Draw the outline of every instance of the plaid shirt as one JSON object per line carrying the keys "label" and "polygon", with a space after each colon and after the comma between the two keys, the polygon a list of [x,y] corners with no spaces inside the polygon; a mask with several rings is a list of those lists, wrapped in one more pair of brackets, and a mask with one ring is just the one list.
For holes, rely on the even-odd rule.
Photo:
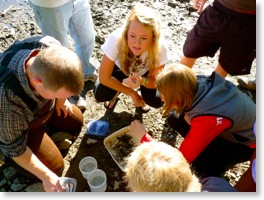
{"label": "plaid shirt", "polygon": [[[15,157],[19,156],[25,152],[26,148],[27,137],[28,129],[28,123],[34,119],[34,114],[21,98],[16,95],[10,90],[3,88],[3,84],[0,84],[0,149],[6,157]],[[27,77],[25,73],[25,61],[30,55],[34,50],[27,50],[23,49],[23,50],[18,51],[8,64],[8,68],[12,70],[15,74],[19,80],[26,93],[33,99],[37,102],[37,108],[39,109],[45,105],[49,101],[37,95],[30,89]],[[1,64],[4,56],[5,56],[5,52],[0,54],[0,62]]]}

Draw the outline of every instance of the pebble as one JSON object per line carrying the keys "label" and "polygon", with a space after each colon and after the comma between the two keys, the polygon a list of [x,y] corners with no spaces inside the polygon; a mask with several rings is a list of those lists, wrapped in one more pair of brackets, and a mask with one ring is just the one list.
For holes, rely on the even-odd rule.
{"label": "pebble", "polygon": [[98,141],[96,139],[88,138],[86,142],[88,144],[86,145],[91,145],[97,143]]}

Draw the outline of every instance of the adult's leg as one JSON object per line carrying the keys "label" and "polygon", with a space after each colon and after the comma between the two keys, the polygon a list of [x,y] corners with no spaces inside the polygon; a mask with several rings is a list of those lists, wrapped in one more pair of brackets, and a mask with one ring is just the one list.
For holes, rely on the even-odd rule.
{"label": "adult's leg", "polygon": [[[53,101],[49,101],[38,113],[38,118],[29,123],[28,140],[27,145],[44,165],[45,165],[52,171],[59,176],[61,176],[64,166],[63,158],[59,150],[52,140],[48,135],[45,128],[44,129],[45,124],[49,124],[52,128],[63,131],[74,131],[81,130],[83,123],[83,116],[81,110],[73,104],[73,114],[64,118],[64,116],[57,116],[57,112],[54,108],[50,110]],[[34,178],[38,178],[32,174],[21,167],[17,164],[10,158],[6,157],[5,160],[6,164],[15,168],[17,171],[26,176]]]}
{"label": "adult's leg", "polygon": [[48,35],[53,37],[59,41],[63,46],[68,47],[68,33],[69,19],[70,19],[73,7],[72,3],[70,2],[62,6],[54,8],[50,8],[40,7],[33,4],[29,1],[30,4],[34,12],[35,18],[35,19],[37,23],[41,29],[43,35]]}
{"label": "adult's leg", "polygon": [[[218,35],[220,36],[218,41],[221,43],[221,47],[218,61],[221,65],[222,69],[232,76],[237,75],[241,75],[250,74],[251,69],[253,60],[256,56],[256,14],[246,14],[234,11],[224,6],[218,1],[213,2],[215,8],[221,13],[221,17],[219,23],[221,28],[222,25],[222,32]],[[220,34],[224,32],[226,34]]]}
{"label": "adult's leg", "polygon": [[182,56],[181,60],[180,58],[180,63],[191,68],[192,68],[195,63],[196,59],[197,58],[191,58],[184,56]]}
{"label": "adult's leg", "polygon": [[161,100],[160,96],[156,89],[150,89],[143,86],[141,86],[140,89],[141,95],[146,104],[150,106],[155,108],[159,108],[162,107],[163,103]]}
{"label": "adult's leg", "polygon": [[[94,96],[96,100],[96,101],[101,102],[111,101],[116,95],[118,93],[117,91],[110,88],[102,84],[98,81],[97,81],[94,86],[94,91],[93,89]],[[127,78],[127,77],[115,64],[113,71],[112,76],[122,83],[123,79]]]}
{"label": "adult's leg", "polygon": [[56,111],[53,112],[52,115],[49,120],[48,125],[51,129],[54,129],[60,131],[65,131],[69,132],[76,131],[80,131],[83,125],[83,115],[81,111],[78,107],[73,104],[72,103],[73,110],[73,114],[66,117],[65,118],[63,114],[60,116],[58,116]]}
{"label": "adult's leg", "polygon": [[90,59],[91,59],[94,48],[95,42],[95,34],[93,22],[89,2],[86,0],[75,0],[73,3],[73,8],[74,6],[72,17],[70,18],[69,25],[69,32],[74,41],[75,45],[75,49],[77,54],[81,61],[83,69],[84,75],[90,75],[95,73],[95,67],[91,64]]}
{"label": "adult's leg", "polygon": [[[194,66],[196,59],[202,57],[206,56],[213,57],[220,47],[219,39],[222,35],[223,24],[218,22],[222,20],[221,15],[222,13],[211,5],[208,5],[198,18],[196,23],[193,27],[188,34],[183,46],[183,55],[180,61],[180,63],[187,66],[191,68]],[[219,26],[215,26],[216,23]]]}
{"label": "adult's leg", "polygon": [[224,78],[229,74],[222,68],[222,66],[218,63],[217,67],[215,69],[216,74],[217,73]]}

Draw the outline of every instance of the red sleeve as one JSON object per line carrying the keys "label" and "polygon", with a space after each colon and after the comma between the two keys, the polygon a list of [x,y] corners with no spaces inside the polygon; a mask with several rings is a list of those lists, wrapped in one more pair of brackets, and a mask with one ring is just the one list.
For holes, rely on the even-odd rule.
{"label": "red sleeve", "polygon": [[141,139],[140,143],[149,142],[153,140],[151,136],[147,133],[141,138]]}
{"label": "red sleeve", "polygon": [[192,163],[201,152],[205,149],[208,144],[222,132],[226,129],[230,127],[232,123],[229,119],[221,117],[215,116],[201,116],[194,118],[191,122],[191,128],[182,143],[179,149],[183,154],[186,159],[189,163]]}

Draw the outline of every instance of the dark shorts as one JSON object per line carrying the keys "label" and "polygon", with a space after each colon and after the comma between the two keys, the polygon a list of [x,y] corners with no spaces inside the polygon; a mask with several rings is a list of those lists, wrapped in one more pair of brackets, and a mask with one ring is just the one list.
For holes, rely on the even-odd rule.
{"label": "dark shorts", "polygon": [[209,5],[202,13],[198,19],[196,24],[188,35],[183,48],[183,52],[186,57],[197,58],[206,56],[213,57],[219,49],[219,63],[225,71],[231,75],[239,75],[250,74],[252,63],[256,56],[256,15],[238,13],[225,7],[216,0],[213,5]]}

